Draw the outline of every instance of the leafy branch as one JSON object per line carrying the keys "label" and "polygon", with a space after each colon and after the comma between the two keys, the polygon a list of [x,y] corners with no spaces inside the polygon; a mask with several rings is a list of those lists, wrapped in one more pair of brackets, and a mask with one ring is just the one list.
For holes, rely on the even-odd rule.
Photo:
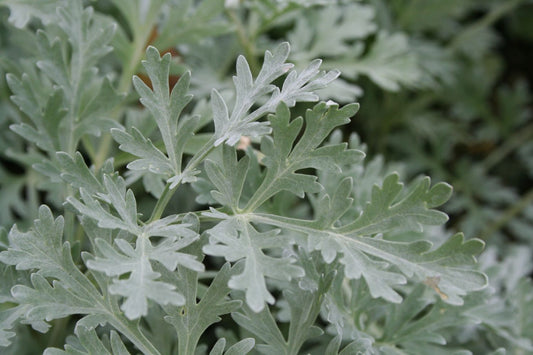
{"label": "leafy branch", "polygon": [[[72,260],[70,242],[62,242],[64,220],[61,216],[54,219],[49,207],[43,206],[39,209],[39,219],[35,221],[34,228],[27,232],[20,232],[15,225],[9,234],[10,249],[0,252],[0,261],[8,265],[15,265],[18,270],[38,270],[31,275],[31,286],[19,285],[13,287],[11,292],[15,301],[18,305],[15,309],[24,321],[31,324],[37,331],[46,332],[50,326],[47,321],[75,314],[85,315],[77,324],[91,329],[100,324],[109,323],[136,345],[140,350],[148,354],[160,354],[142,333],[135,322],[130,321],[121,314],[116,303],[116,298],[106,297],[98,290],[91,280],[79,270]],[[51,284],[47,278],[54,278]],[[8,339],[2,339],[4,343]]]}
{"label": "leafy branch", "polygon": [[[230,116],[226,102],[218,91],[212,90],[211,101],[215,131],[213,137],[189,160],[185,168],[181,169],[184,146],[195,131],[194,115],[179,119],[180,114],[191,98],[187,93],[189,74],[185,74],[169,94],[168,76],[170,64],[170,53],[160,58],[156,48],[151,47],[147,48],[147,60],[143,62],[153,87],[153,91],[138,78],[134,79],[134,84],[141,97],[141,102],[149,109],[157,123],[166,149],[166,154],[160,150],[138,131],[133,130],[131,134],[113,129],[114,138],[121,144],[120,148],[142,158],[127,165],[133,170],[147,170],[165,176],[167,180],[167,185],[149,221],[154,221],[161,216],[166,205],[180,184],[195,181],[198,172],[197,167],[211,151],[224,142],[234,146],[242,136],[259,137],[271,132],[268,122],[256,122],[263,116],[275,110],[279,103],[283,102],[290,107],[298,102],[317,101],[319,97],[313,92],[324,87],[339,75],[338,71],[319,72],[320,60],[316,60],[300,73],[291,70],[292,64],[286,62],[289,52],[289,43],[282,43],[272,52],[266,51],[263,65],[255,81],[245,58],[241,56],[237,59],[237,71],[234,81],[236,93],[234,106]],[[272,82],[288,72],[281,89],[277,88]],[[264,100],[265,96],[269,96],[260,106],[250,112],[252,106]]]}
{"label": "leafy branch", "polygon": [[[208,163],[208,174],[217,189],[211,193],[219,202],[231,207],[234,217],[215,211],[203,215],[223,220],[209,231],[211,244],[204,247],[204,253],[223,256],[230,262],[245,258],[245,269],[241,276],[243,281],[235,279],[230,285],[233,289],[245,289],[247,304],[254,311],[261,311],[265,302],[274,301],[265,286],[264,278],[274,269],[274,279],[284,275],[288,280],[299,275],[287,269],[283,271],[281,267],[293,267],[290,260],[277,259],[267,270],[261,249],[275,246],[290,251],[290,242],[270,231],[260,238],[255,237],[250,223],[263,224],[306,235],[306,239],[293,241],[310,250],[320,250],[325,263],[331,263],[339,256],[340,263],[344,265],[345,276],[350,279],[364,278],[373,297],[379,297],[395,303],[401,302],[402,298],[394,288],[407,282],[407,278],[430,283],[445,302],[458,305],[462,304],[462,296],[487,286],[486,275],[461,266],[475,263],[474,256],[483,250],[484,243],[476,239],[465,241],[461,234],[457,234],[436,249],[432,250],[432,243],[422,240],[403,242],[384,239],[382,235],[392,232],[421,232],[424,225],[440,225],[448,221],[445,214],[433,209],[449,199],[452,187],[443,183],[431,187],[429,178],[420,179],[404,193],[397,174],[393,173],[386,177],[381,186],[374,185],[370,198],[357,218],[349,223],[339,226],[339,220],[351,207],[353,200],[350,196],[353,190],[351,178],[345,178],[331,195],[324,192],[314,176],[295,172],[310,167],[330,172],[341,172],[341,167],[359,161],[364,154],[360,151],[346,148],[346,144],[332,144],[319,147],[333,129],[342,124],[346,124],[358,108],[353,104],[340,109],[335,105],[320,103],[307,112],[305,132],[295,144],[303,123],[301,117],[290,121],[290,112],[282,103],[275,114],[269,117],[273,130],[273,137],[264,137],[261,146],[266,171],[263,179],[242,211],[238,208],[241,191],[245,181],[248,159],[243,157],[238,163],[234,154],[225,153],[222,162],[226,166],[215,171]],[[303,197],[305,193],[322,193],[317,205],[316,220],[305,220],[254,211],[268,199],[284,189]],[[231,183],[220,178],[222,169],[233,171]],[[237,245],[248,245],[246,252],[237,252]]]}
{"label": "leafy branch", "polygon": [[[441,298],[450,304],[462,304],[461,297],[468,292],[480,289],[486,286],[487,279],[482,273],[472,270],[457,268],[461,265],[473,264],[475,260],[472,256],[481,252],[485,243],[476,239],[465,241],[461,234],[455,235],[435,250],[431,250],[432,244],[427,241],[401,242],[391,241],[373,236],[378,233],[421,230],[422,225],[440,225],[448,218],[440,212],[430,209],[445,202],[450,194],[450,186],[440,183],[429,189],[430,183],[428,178],[419,181],[406,196],[400,197],[401,185],[396,174],[391,174],[384,180],[382,188],[375,186],[371,198],[357,219],[347,225],[336,227],[335,222],[344,214],[351,204],[349,196],[351,183],[350,179],[345,179],[331,197],[326,195],[319,205],[323,207],[318,211],[319,218],[313,221],[302,220],[266,214],[258,214],[250,220],[305,233],[308,237],[309,248],[320,250],[325,261],[332,262],[338,254],[342,254],[340,261],[345,267],[346,277],[356,279],[363,277],[367,283],[373,297],[381,297],[392,302],[401,302],[401,297],[391,286],[406,283],[405,277],[414,277],[421,282],[437,278]],[[390,268],[391,264],[395,266],[400,272]]]}

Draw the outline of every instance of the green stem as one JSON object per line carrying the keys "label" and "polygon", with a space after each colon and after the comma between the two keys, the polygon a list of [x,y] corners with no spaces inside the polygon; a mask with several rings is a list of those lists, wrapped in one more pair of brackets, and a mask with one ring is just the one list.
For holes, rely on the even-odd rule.
{"label": "green stem", "polygon": [[110,148],[111,148],[112,138],[110,134],[106,133],[102,135],[102,138],[99,144],[99,147],[98,151],[95,156],[93,162],[95,169],[95,171],[98,171],[103,165],[108,156]]}
{"label": "green stem", "polygon": [[82,143],[85,148],[85,150],[87,153],[91,161],[95,161],[96,157],[96,153],[94,149],[94,147],[91,141],[88,136],[84,135],[81,139]]}
{"label": "green stem", "polygon": [[524,0],[513,0],[511,1],[502,1],[499,5],[495,7],[483,17],[469,26],[464,30],[459,33],[451,42],[449,46],[453,49],[457,49],[464,41],[478,34],[478,32],[492,25],[501,18],[511,11]]}
{"label": "green stem", "polygon": [[[64,235],[67,241],[74,242],[75,240],[75,213],[68,209],[64,209]],[[67,186],[63,200],[66,201],[67,197],[74,195],[73,189],[71,185],[67,185]]]}
{"label": "green stem", "polygon": [[[161,196],[158,200],[150,218],[147,223],[150,223],[156,220],[160,219],[164,211],[170,200],[180,185],[181,184],[177,184],[174,188],[170,189],[170,184],[167,183],[163,192]],[[188,172],[193,171],[216,147],[214,146],[215,138],[216,137],[212,137],[193,157],[189,162],[183,172],[183,174],[187,174]]]}
{"label": "green stem", "polygon": [[217,138],[213,135],[200,149],[192,158],[188,163],[185,169],[184,168],[184,173],[190,171],[194,170],[216,147],[215,148],[214,144]]}
{"label": "green stem", "polygon": [[489,224],[480,234],[481,238],[485,240],[489,239],[490,236],[505,226],[515,217],[532,203],[533,203],[533,187],[516,203],[511,206],[497,219],[492,223]]}
{"label": "green stem", "polygon": [[194,345],[198,343],[198,337],[194,337],[194,339],[191,339],[191,337],[187,337],[185,342],[181,341],[178,342],[178,348],[179,346],[178,354],[182,355],[194,355],[196,346]]}
{"label": "green stem", "polygon": [[32,169],[28,171],[26,182],[26,186],[27,200],[30,207],[28,211],[29,215],[29,220],[37,219],[37,213],[39,206],[39,199],[36,186],[37,186],[38,177],[35,171]]}
{"label": "green stem", "polygon": [[234,10],[226,10],[227,13],[231,20],[235,25],[238,39],[245,52],[245,56],[249,64],[251,72],[254,76],[258,74],[260,70],[260,66],[255,55],[255,48],[253,43],[247,35],[247,32],[239,18]]}
{"label": "green stem", "polygon": [[310,328],[315,322],[319,314],[323,298],[323,294],[320,290],[313,293],[306,294],[301,301],[303,303],[302,308],[306,312],[303,317],[299,317],[297,324],[292,319],[291,321],[287,345],[287,353],[291,355],[298,355],[302,346],[307,339],[307,334]]}
{"label": "green stem", "polygon": [[160,352],[158,350],[146,337],[138,328],[137,326],[133,325],[131,321],[124,319],[119,318],[116,314],[112,314],[113,319],[109,322],[114,328],[128,338],[143,354],[148,355],[160,355]]}
{"label": "green stem", "polygon": [[[280,16],[284,15],[298,8],[297,6],[292,6],[290,5],[279,11],[278,12],[276,8],[272,9],[276,12],[275,13],[267,19],[254,31],[253,30],[253,35],[250,37],[255,40],[258,37],[264,32],[268,30]],[[256,12],[252,12],[252,14],[256,14]]]}
{"label": "green stem", "polygon": [[172,189],[170,189],[170,184],[167,183],[163,192],[158,200],[150,218],[146,223],[150,223],[156,220],[160,219],[165,209],[173,195],[178,188],[179,184]]}
{"label": "green stem", "polygon": [[67,327],[69,322],[71,318],[70,316],[54,320],[52,324],[53,324],[52,330],[46,347],[61,347],[65,343],[64,341],[66,337],[66,331],[68,331]]}
{"label": "green stem", "polygon": [[491,169],[495,166],[507,156],[522,145],[528,141],[533,137],[533,124],[530,124],[516,133],[510,137],[501,145],[489,155],[487,157],[482,163],[484,170],[487,171]]}
{"label": "green stem", "polygon": [[[153,21],[143,27],[145,30],[141,32],[141,35],[137,35],[132,44],[133,46],[133,52],[123,71],[119,80],[117,91],[121,93],[129,94],[132,83],[132,77],[136,72],[141,60],[144,55],[144,51],[146,47],[146,43],[151,32],[155,18]],[[100,169],[107,158],[113,142],[111,135],[107,133],[103,135],[99,144],[99,148],[95,155],[93,162],[96,172]],[[126,100],[126,98],[123,103],[114,109],[110,116],[113,120],[118,120],[122,114],[123,110],[123,105]]]}
{"label": "green stem", "polygon": [[243,210],[243,213],[251,213],[253,212],[270,198],[271,196],[269,193],[272,186],[277,179],[274,179],[267,182],[267,175],[261,184],[250,199],[247,204]]}
{"label": "green stem", "polygon": [[[74,134],[76,123],[80,118],[76,115],[79,105],[79,100],[78,96],[81,83],[81,78],[83,71],[83,66],[85,65],[83,55],[81,50],[76,51],[73,46],[73,57],[70,62],[69,81],[70,86],[69,90],[70,98],[71,98],[68,109],[68,120],[69,130],[67,140],[67,153],[72,156],[76,150],[78,141],[74,140]],[[85,44],[82,38],[78,37],[76,39],[80,46]],[[76,66],[72,63],[78,64]]]}

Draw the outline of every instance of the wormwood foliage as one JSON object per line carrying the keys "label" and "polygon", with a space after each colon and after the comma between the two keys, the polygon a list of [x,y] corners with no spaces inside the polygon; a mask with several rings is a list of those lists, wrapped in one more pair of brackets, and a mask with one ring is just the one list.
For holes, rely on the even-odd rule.
{"label": "wormwood foliage", "polygon": [[[523,350],[532,350],[528,319],[520,318],[520,325],[498,321],[513,309],[532,310],[531,283],[524,279],[505,286],[517,295],[503,302],[487,289],[488,278],[475,263],[485,244],[482,240],[443,230],[449,216],[438,209],[451,198],[452,186],[423,176],[404,184],[401,173],[378,158],[366,158],[366,148],[354,134],[344,143],[343,135],[360,109],[359,103],[335,103],[362,93],[352,80],[363,74],[384,90],[398,91],[403,87],[428,87],[439,79],[420,65],[404,33],[392,33],[379,29],[375,7],[366,3],[342,4],[325,1],[135,1],[112,0],[86,7],[82,1],[46,1],[38,4],[22,0],[0,1],[9,11],[9,33],[37,45],[21,49],[9,41],[0,65],[6,76],[1,89],[8,94],[12,145],[1,157],[26,173],[22,175],[0,168],[2,181],[0,243],[0,344],[2,353],[89,354],[320,354],[399,354],[467,352],[477,332],[487,331]],[[271,29],[291,21],[288,37],[295,44],[258,40]],[[210,51],[220,58],[219,69],[207,66]],[[232,81],[213,75],[218,69],[233,74]],[[15,62],[17,51],[24,51],[24,59]],[[470,338],[459,336],[468,328]]]}

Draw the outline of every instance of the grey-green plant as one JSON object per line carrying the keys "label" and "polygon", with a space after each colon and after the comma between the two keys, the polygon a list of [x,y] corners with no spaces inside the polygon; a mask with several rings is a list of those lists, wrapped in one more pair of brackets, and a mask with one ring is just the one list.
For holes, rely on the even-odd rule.
{"label": "grey-green plant", "polygon": [[[0,241],[0,345],[6,354],[230,354],[440,354],[480,352],[497,354],[533,352],[530,312],[533,308],[530,250],[516,246],[502,262],[494,247],[480,257],[486,242],[444,228],[449,216],[439,209],[451,198],[452,186],[425,176],[410,177],[423,163],[386,164],[381,156],[368,157],[368,148],[347,128],[358,116],[360,104],[352,101],[375,90],[398,92],[409,89],[431,90],[450,82],[452,53],[426,40],[411,40],[406,33],[383,25],[385,12],[377,2],[269,0],[231,1],[114,0],[101,2],[2,0],[3,37],[0,126],[10,128],[1,134]],[[526,89],[502,92],[503,97],[519,97]],[[409,29],[408,4],[404,4],[403,28]],[[287,42],[270,34],[284,27]],[[454,45],[460,49],[469,38],[467,31]],[[488,179],[479,187],[487,191],[497,184]],[[369,79],[373,86],[358,85],[361,75]],[[450,19],[466,10],[458,3]],[[406,141],[399,133],[392,144]],[[527,161],[528,145],[520,151]]]}

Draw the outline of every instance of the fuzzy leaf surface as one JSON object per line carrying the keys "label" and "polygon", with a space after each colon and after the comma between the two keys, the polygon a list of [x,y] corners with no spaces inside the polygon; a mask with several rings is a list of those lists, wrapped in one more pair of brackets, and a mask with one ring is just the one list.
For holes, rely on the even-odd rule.
{"label": "fuzzy leaf surface", "polygon": [[[191,229],[189,224],[176,224],[176,216],[170,216],[145,224],[140,225],[137,219],[137,211],[135,198],[132,191],[126,189],[125,183],[122,178],[109,175],[103,176],[105,192],[96,193],[97,198],[80,187],[81,201],[72,197],[68,198],[69,203],[83,215],[96,221],[99,227],[107,229],[119,229],[135,236],[135,248],[126,239],[116,238],[114,246],[104,239],[98,237],[94,241],[97,251],[95,258],[87,261],[87,266],[92,270],[103,272],[108,276],[112,277],[112,284],[108,290],[113,294],[122,296],[126,299],[122,304],[122,309],[128,319],[136,319],[148,313],[148,300],[152,300],[160,304],[167,304],[182,305],[184,301],[183,295],[175,291],[176,287],[160,280],[161,274],[153,270],[152,262],[159,262],[172,272],[179,264],[197,271],[203,271],[204,267],[194,256],[179,251],[195,241],[198,237],[197,233]],[[158,237],[163,239],[155,244],[149,238]],[[115,215],[109,210],[111,206],[116,211]],[[128,278],[122,278],[126,273]]]}
{"label": "fuzzy leaf surface", "polygon": [[[35,221],[34,228],[27,232],[21,232],[15,225],[9,233],[10,248],[0,253],[0,261],[8,265],[15,265],[18,270],[38,270],[31,275],[31,285],[18,284],[13,287],[11,291],[13,298],[12,302],[18,303],[19,316],[39,331],[45,332],[50,325],[44,322],[74,314],[102,314],[106,311],[102,303],[102,296],[86,277],[78,270],[72,260],[69,243],[62,243],[63,226],[64,224],[62,216],[54,219],[49,207],[41,206],[39,210],[39,218]],[[56,279],[50,284],[46,277],[52,277]]]}
{"label": "fuzzy leaf surface", "polygon": [[[289,245],[288,240],[278,235],[279,231],[275,230],[263,233],[259,232],[250,224],[233,217],[222,221],[208,231],[210,243],[204,246],[203,251],[209,255],[223,256],[228,261],[233,262],[244,259],[244,270],[240,274],[232,276],[228,283],[229,288],[245,291],[245,298],[248,305],[251,309],[257,312],[265,308],[265,302],[273,304],[275,300],[267,287],[265,277],[269,277],[288,281],[295,277],[303,276],[303,268],[291,264],[294,262],[289,258],[276,258],[266,254],[263,249],[277,248]],[[224,217],[217,214],[213,216]]]}
{"label": "fuzzy leaf surface", "polygon": [[[267,122],[255,122],[262,116],[275,110],[279,103],[284,102],[287,106],[292,107],[298,102],[309,102],[318,101],[319,98],[315,91],[324,87],[334,80],[340,74],[336,71],[324,72],[318,71],[322,61],[316,60],[299,73],[291,69],[293,65],[285,62],[291,49],[287,43],[282,43],[272,52],[266,51],[262,68],[254,81],[249,65],[243,56],[238,57],[236,67],[236,74],[233,79],[236,92],[235,103],[230,115],[228,106],[216,89],[212,91],[211,100],[213,112],[213,118],[215,125],[215,147],[225,142],[232,146],[238,142],[241,136],[247,136],[256,137],[268,134],[271,130]],[[288,72],[288,74],[284,81],[281,90],[271,83]],[[267,95],[270,97],[261,106],[249,112],[252,106]]]}
{"label": "fuzzy leaf surface", "polygon": [[152,144],[150,140],[142,135],[140,131],[134,130],[131,134],[123,131],[113,131],[114,138],[121,144],[120,149],[142,158],[129,163],[128,168],[135,170],[148,170],[166,176],[173,187],[182,181],[186,182],[195,181],[196,171],[188,172],[187,176],[182,176],[181,166],[185,145],[193,133],[197,123],[195,116],[184,116],[180,117],[183,110],[192,99],[192,95],[188,94],[190,76],[189,72],[184,73],[174,87],[170,89],[168,80],[170,67],[171,55],[167,53],[161,57],[157,49],[150,45],[146,51],[146,59],[142,62],[150,80],[151,88],[138,77],[134,76],[133,83],[135,88],[139,94],[141,103],[150,111],[158,126],[166,151],[162,152]]}
{"label": "fuzzy leaf surface", "polygon": [[288,191],[302,198],[304,193],[319,192],[321,188],[315,176],[303,174],[296,171],[308,168],[314,168],[320,170],[329,170],[340,172],[343,165],[360,161],[364,156],[363,152],[353,149],[348,149],[345,143],[319,147],[334,128],[349,123],[349,118],[357,112],[359,106],[355,103],[339,109],[337,104],[328,104],[323,102],[314,106],[313,110],[307,110],[305,129],[300,139],[295,143],[303,125],[303,120],[300,116],[290,122],[290,112],[285,104],[279,104],[275,115],[271,115],[270,119],[273,130],[273,138],[265,137],[261,144],[261,152],[265,155],[263,162],[267,169],[266,174],[260,186],[247,205],[246,210],[254,210],[272,196],[281,191]]}
{"label": "fuzzy leaf surface", "polygon": [[408,242],[391,241],[375,236],[378,232],[373,226],[379,226],[379,231],[396,230],[406,230],[419,231],[423,225],[442,224],[446,219],[446,215],[431,209],[445,202],[449,196],[449,186],[438,184],[430,189],[429,179],[422,179],[406,194],[399,198],[401,187],[397,182],[397,176],[393,174],[384,180],[382,188],[375,187],[370,201],[356,220],[349,224],[338,227],[333,226],[336,218],[342,216],[351,202],[349,195],[349,180],[344,180],[332,197],[324,198],[323,202],[329,202],[329,209],[333,211],[312,221],[307,221],[265,214],[259,214],[251,220],[304,233],[308,238],[308,247],[320,251],[324,260],[329,264],[339,255],[339,260],[345,267],[345,276],[351,279],[364,278],[373,297],[380,297],[395,303],[401,302],[401,296],[394,290],[394,286],[407,283],[406,277],[431,285],[441,298],[448,303],[458,305],[463,303],[462,297],[469,292],[481,289],[486,286],[487,280],[485,274],[466,268],[475,262],[474,256],[480,253],[485,244],[480,240],[474,239],[465,241],[462,234],[454,235],[436,249],[432,249],[432,243],[423,240]]}
{"label": "fuzzy leaf surface", "polygon": [[47,348],[43,354],[46,355],[89,355],[93,354],[110,355],[130,355],[130,354],[117,332],[111,330],[110,337],[110,341],[111,349],[108,348],[99,338],[94,329],[88,328],[82,325],[79,325],[75,328],[76,340],[70,340],[70,344],[66,344],[64,350],[62,350],[55,348]]}
{"label": "fuzzy leaf surface", "polygon": [[173,325],[177,332],[178,340],[179,352],[184,353],[189,349],[195,348],[203,332],[211,325],[221,320],[220,316],[230,313],[240,307],[242,301],[226,298],[231,289],[227,286],[228,281],[237,270],[238,266],[231,268],[228,262],[221,268],[199,301],[198,300],[198,273],[192,271],[184,268],[178,268],[178,272],[167,276],[172,280],[184,291],[185,299],[185,304],[181,307],[164,307],[169,315],[164,319],[169,323]]}

